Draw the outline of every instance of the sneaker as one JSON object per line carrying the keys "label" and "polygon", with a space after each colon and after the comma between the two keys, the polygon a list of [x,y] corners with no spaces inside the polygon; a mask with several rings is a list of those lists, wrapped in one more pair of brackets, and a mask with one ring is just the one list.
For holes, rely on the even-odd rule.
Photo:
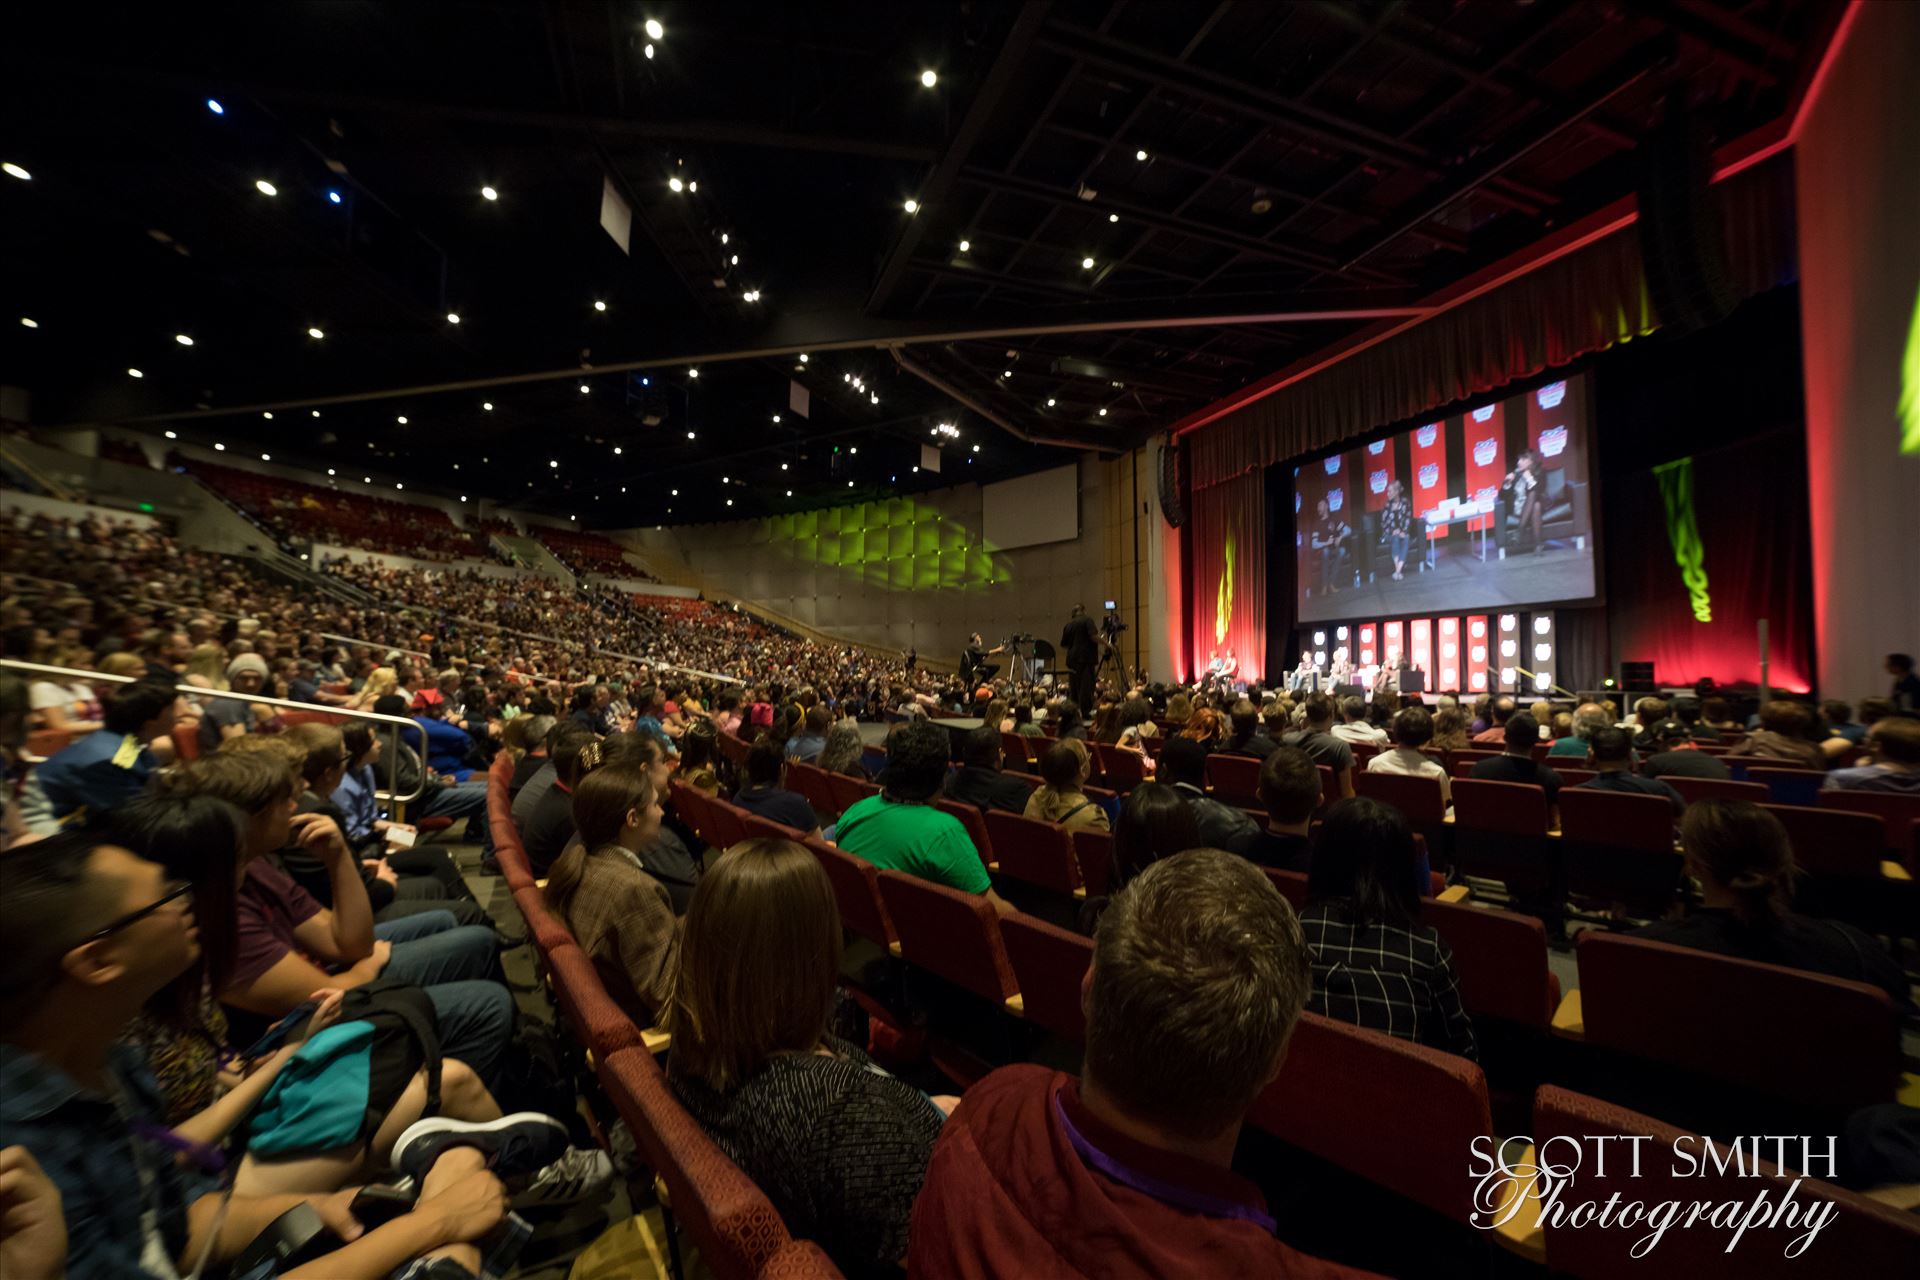
{"label": "sneaker", "polygon": [[470,1122],[441,1117],[427,1117],[408,1127],[394,1144],[390,1159],[394,1168],[421,1183],[441,1153],[455,1147],[474,1147],[485,1155],[488,1168],[503,1180],[536,1173],[565,1154],[570,1146],[568,1131],[560,1121],[538,1112],[521,1112],[487,1122]]}
{"label": "sneaker", "polygon": [[597,1148],[573,1148],[537,1172],[522,1190],[511,1198],[509,1208],[516,1211],[562,1207],[599,1198],[605,1194],[612,1181],[614,1170],[612,1161],[607,1153]]}

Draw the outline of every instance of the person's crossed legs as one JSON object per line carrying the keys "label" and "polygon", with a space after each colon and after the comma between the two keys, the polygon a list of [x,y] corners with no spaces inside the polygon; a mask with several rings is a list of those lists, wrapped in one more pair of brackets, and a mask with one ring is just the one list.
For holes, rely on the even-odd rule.
{"label": "person's crossed legs", "polygon": [[513,1032],[515,1010],[511,994],[499,979],[495,933],[489,926],[457,926],[450,912],[430,911],[374,925],[375,936],[394,945],[383,976],[423,987],[436,1008],[444,1056],[465,1061],[490,1089],[497,1083],[496,1073]]}

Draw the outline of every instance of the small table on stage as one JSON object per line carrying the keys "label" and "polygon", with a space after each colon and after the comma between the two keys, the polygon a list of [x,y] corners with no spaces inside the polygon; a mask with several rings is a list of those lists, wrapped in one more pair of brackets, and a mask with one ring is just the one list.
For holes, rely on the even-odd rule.
{"label": "small table on stage", "polygon": [[1422,517],[1428,532],[1425,561],[1428,568],[1436,567],[1435,543],[1431,533],[1436,529],[1446,528],[1456,523],[1484,516],[1489,518],[1480,529],[1469,532],[1479,532],[1478,558],[1484,562],[1487,558],[1488,534],[1498,512],[1498,499],[1489,499],[1470,503],[1449,499],[1424,513]]}

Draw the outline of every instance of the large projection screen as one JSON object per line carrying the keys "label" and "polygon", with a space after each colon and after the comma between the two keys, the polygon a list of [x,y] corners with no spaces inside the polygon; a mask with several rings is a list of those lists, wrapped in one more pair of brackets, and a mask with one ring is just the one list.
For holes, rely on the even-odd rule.
{"label": "large projection screen", "polygon": [[983,487],[983,539],[987,549],[995,551],[1075,539],[1079,534],[1078,466],[1071,464]]}
{"label": "large projection screen", "polygon": [[1298,620],[1308,622],[1586,602],[1598,595],[1598,533],[1589,454],[1589,387],[1584,375],[1549,382],[1329,456],[1312,459],[1294,469]]}

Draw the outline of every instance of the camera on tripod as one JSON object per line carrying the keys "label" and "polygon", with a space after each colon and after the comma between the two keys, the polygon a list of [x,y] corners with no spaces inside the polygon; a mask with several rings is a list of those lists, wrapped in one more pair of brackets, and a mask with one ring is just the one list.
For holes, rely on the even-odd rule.
{"label": "camera on tripod", "polygon": [[1130,628],[1119,616],[1116,601],[1108,600],[1104,602],[1106,613],[1100,625],[1103,635],[1110,641],[1120,633]]}

